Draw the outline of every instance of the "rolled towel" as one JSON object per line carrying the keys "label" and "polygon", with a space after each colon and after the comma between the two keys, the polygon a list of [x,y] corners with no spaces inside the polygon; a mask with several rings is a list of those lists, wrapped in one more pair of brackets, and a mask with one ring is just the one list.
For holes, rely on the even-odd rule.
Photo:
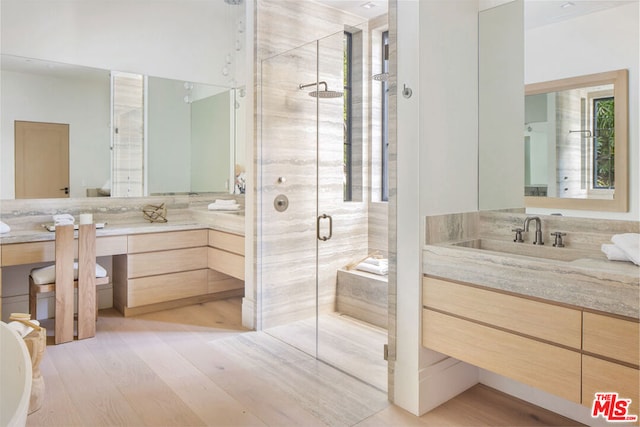
{"label": "rolled towel", "polygon": [[[34,329],[34,328],[27,325],[21,322],[16,321],[12,321],[8,323],[9,327],[14,330],[23,338],[30,334]],[[33,323],[36,325],[40,325],[39,321],[35,320],[29,320],[29,322]]]}
{"label": "rolled towel", "polygon": [[386,265],[382,265],[378,266],[364,262],[360,262],[355,268],[358,270],[367,272],[379,275],[387,275],[388,273],[388,266]]}
{"label": "rolled towel", "polygon": [[601,247],[602,252],[606,255],[608,260],[613,261],[630,261],[626,254],[618,247],[614,244],[602,244]]}
{"label": "rolled towel", "polygon": [[640,265],[640,233],[625,233],[621,234],[614,235],[611,239],[616,246],[623,251],[630,261],[637,265]]}
{"label": "rolled towel", "polygon": [[0,221],[0,233],[6,233],[10,232],[11,228],[6,224],[4,222]]}
{"label": "rolled towel", "polygon": [[58,226],[59,225],[73,225],[75,221],[75,219],[72,215],[68,214],[56,214],[58,215],[53,215],[53,217],[54,225]]}

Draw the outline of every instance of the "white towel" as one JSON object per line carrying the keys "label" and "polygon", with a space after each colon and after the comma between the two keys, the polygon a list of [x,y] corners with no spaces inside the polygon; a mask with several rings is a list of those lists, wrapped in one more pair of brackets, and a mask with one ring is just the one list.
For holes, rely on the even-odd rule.
{"label": "white towel", "polygon": [[58,226],[59,225],[73,225],[75,221],[75,219],[72,215],[68,214],[56,214],[58,215],[53,215],[53,217],[54,225]]}
{"label": "white towel", "polygon": [[620,234],[614,235],[611,239],[616,246],[623,251],[630,261],[637,265],[640,265],[640,233],[626,233],[624,234]]}
{"label": "white towel", "polygon": [[358,270],[367,272],[379,275],[387,275],[388,273],[388,266],[386,265],[382,265],[378,266],[364,262],[360,262],[355,268]]}
{"label": "white towel", "polygon": [[222,205],[235,205],[237,204],[236,200],[232,199],[216,199],[214,202],[214,203]]}
{"label": "white towel", "polygon": [[10,228],[8,225],[1,221],[0,222],[0,233],[6,233],[10,232],[11,229]]}
{"label": "white towel", "polygon": [[618,247],[614,244],[602,244],[601,249],[604,254],[606,254],[608,260],[613,261],[630,261],[624,252]]}
{"label": "white towel", "polygon": [[[12,321],[7,324],[11,329],[12,329],[16,331],[20,336],[24,338],[25,337],[34,330],[33,328],[22,323],[17,321]],[[29,321],[37,325],[40,325],[39,321],[35,320],[31,320]]]}
{"label": "white towel", "polygon": [[387,266],[388,268],[388,261],[387,259],[383,259],[368,257],[363,261],[361,262],[377,266]]}
{"label": "white towel", "polygon": [[228,203],[218,203],[217,201],[208,205],[208,210],[212,210],[229,211],[237,210],[241,209],[239,204],[235,204],[234,200],[234,204]]}

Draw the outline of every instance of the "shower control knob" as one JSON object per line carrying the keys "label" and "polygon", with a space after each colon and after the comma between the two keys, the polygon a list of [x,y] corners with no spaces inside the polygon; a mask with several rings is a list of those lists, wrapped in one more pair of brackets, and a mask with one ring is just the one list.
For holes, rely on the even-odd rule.
{"label": "shower control knob", "polygon": [[288,208],[289,202],[287,196],[280,194],[274,199],[274,208],[279,212],[283,212]]}
{"label": "shower control knob", "polygon": [[284,176],[280,176],[282,177],[279,177],[277,181],[279,184],[283,184],[286,183],[286,178]]}

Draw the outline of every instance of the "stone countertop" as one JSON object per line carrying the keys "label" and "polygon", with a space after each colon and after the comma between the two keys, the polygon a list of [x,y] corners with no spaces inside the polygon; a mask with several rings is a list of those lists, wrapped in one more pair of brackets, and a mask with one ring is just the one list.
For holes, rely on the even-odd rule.
{"label": "stone countertop", "polygon": [[463,282],[569,305],[589,310],[640,319],[640,267],[628,262],[608,261],[603,254],[572,260],[546,259],[524,255],[519,255],[467,247],[455,246],[450,243],[441,243],[433,245],[426,245],[423,249],[423,274]]}
{"label": "stone countertop", "polygon": [[[138,216],[134,217],[129,216],[121,218],[115,218],[111,220],[94,216],[95,223],[105,223],[105,227],[96,230],[97,237],[161,232],[181,231],[208,228],[240,235],[244,235],[245,218],[243,212],[218,212],[208,211],[205,205],[204,209],[196,208],[189,208],[177,215],[168,214],[168,223],[151,223]],[[31,222],[27,225],[23,224],[19,227],[14,228],[8,233],[0,234],[0,244],[9,244],[55,240],[55,233],[47,231],[42,224],[47,224],[47,220]]]}

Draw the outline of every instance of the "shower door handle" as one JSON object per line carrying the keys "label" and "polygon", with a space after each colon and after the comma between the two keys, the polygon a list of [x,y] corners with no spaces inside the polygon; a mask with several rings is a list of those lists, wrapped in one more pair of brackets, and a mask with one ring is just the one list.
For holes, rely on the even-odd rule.
{"label": "shower door handle", "polygon": [[[332,218],[331,216],[326,214],[322,214],[322,215],[317,217],[317,236],[318,240],[325,241],[331,239],[332,235]],[[320,233],[320,224],[322,219],[328,219],[329,221],[329,235],[327,236],[321,236]]]}

